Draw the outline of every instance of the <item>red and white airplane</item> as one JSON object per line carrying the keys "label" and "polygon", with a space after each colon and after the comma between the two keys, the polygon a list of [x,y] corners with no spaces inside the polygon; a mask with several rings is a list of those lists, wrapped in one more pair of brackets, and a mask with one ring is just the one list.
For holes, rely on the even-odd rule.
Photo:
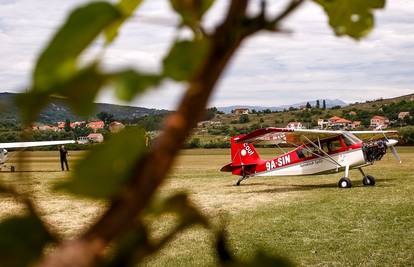
{"label": "red and white airplane", "polygon": [[[221,171],[240,176],[237,185],[242,181],[253,176],[287,176],[310,175],[333,173],[344,171],[344,176],[338,182],[339,188],[348,188],[352,186],[348,170],[357,168],[362,173],[364,185],[375,185],[375,177],[365,174],[361,168],[371,165],[376,161],[381,160],[389,148],[400,163],[400,158],[394,146],[399,142],[388,137],[398,136],[398,131],[344,131],[278,128],[271,127],[256,130],[248,134],[231,137],[231,158],[232,162],[222,167]],[[262,160],[252,144],[261,142],[274,144],[283,151],[282,155],[268,160]],[[293,151],[285,152],[278,144],[289,144],[295,147]]]}
{"label": "red and white airplane", "polygon": [[[58,141],[45,141],[25,142],[20,142],[4,143],[0,143],[0,169],[3,167],[6,162],[8,158],[8,151],[5,149],[22,149],[31,147],[50,146],[55,145],[72,144],[77,142],[73,140],[60,140]],[[11,170],[14,171],[14,169],[12,166]]]}

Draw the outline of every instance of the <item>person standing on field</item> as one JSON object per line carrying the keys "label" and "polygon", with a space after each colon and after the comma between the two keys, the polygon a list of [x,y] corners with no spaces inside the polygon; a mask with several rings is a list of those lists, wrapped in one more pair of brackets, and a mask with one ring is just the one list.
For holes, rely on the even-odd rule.
{"label": "person standing on field", "polygon": [[60,154],[60,159],[62,171],[64,171],[64,163],[66,167],[66,169],[68,172],[69,170],[67,159],[68,152],[64,146],[65,145],[61,145],[59,150]]}

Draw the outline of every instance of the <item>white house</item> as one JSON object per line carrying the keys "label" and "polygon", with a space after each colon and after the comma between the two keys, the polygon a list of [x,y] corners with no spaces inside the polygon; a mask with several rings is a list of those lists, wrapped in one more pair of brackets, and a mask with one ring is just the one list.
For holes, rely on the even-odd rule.
{"label": "white house", "polygon": [[293,129],[301,129],[305,128],[302,124],[301,122],[289,122],[286,127],[286,128]]}

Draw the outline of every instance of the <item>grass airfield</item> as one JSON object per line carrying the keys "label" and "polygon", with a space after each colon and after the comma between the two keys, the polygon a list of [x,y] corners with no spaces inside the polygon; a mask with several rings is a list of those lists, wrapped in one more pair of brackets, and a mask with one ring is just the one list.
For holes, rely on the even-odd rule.
{"label": "grass airfield", "polygon": [[[299,266],[414,266],[414,148],[397,148],[404,163],[398,164],[391,154],[387,154],[383,160],[365,169],[366,173],[377,177],[376,187],[363,187],[359,171],[353,170],[349,173],[354,186],[350,189],[337,189],[337,181],[344,174],[296,177],[255,177],[242,182],[241,187],[234,186],[237,178],[226,173],[219,172],[220,167],[229,162],[229,150],[185,150],[178,159],[171,175],[160,190],[161,195],[168,195],[180,191],[187,191],[203,212],[216,221],[224,220],[227,226],[229,243],[234,254],[239,258],[249,259],[258,248],[272,254],[280,254],[288,257]],[[3,182],[18,186],[33,195],[41,215],[63,237],[73,237],[79,234],[105,210],[105,203],[88,200],[81,200],[51,189],[54,182],[69,178],[69,173],[60,171],[58,152],[22,152],[22,161],[18,163],[19,154],[11,153],[10,163],[16,166],[16,173],[2,172],[0,178]],[[144,266],[174,266],[215,265],[211,236],[203,228],[195,227],[183,233],[157,254],[146,260]],[[12,199],[2,197],[0,209],[0,218],[21,212],[21,206]],[[161,220],[152,221],[154,239],[171,228],[175,218],[166,217]],[[71,168],[82,156],[83,152],[69,152],[69,163]],[[273,149],[263,149],[259,151],[263,158],[270,158],[277,152]]]}

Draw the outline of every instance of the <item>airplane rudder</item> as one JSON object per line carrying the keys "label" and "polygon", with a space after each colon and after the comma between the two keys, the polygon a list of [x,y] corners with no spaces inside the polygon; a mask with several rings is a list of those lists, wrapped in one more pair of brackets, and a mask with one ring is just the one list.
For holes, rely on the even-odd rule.
{"label": "airplane rudder", "polygon": [[253,145],[250,143],[236,143],[234,139],[238,136],[231,138],[231,144],[232,164],[233,166],[237,165],[241,165],[254,164],[260,159],[260,157]]}

